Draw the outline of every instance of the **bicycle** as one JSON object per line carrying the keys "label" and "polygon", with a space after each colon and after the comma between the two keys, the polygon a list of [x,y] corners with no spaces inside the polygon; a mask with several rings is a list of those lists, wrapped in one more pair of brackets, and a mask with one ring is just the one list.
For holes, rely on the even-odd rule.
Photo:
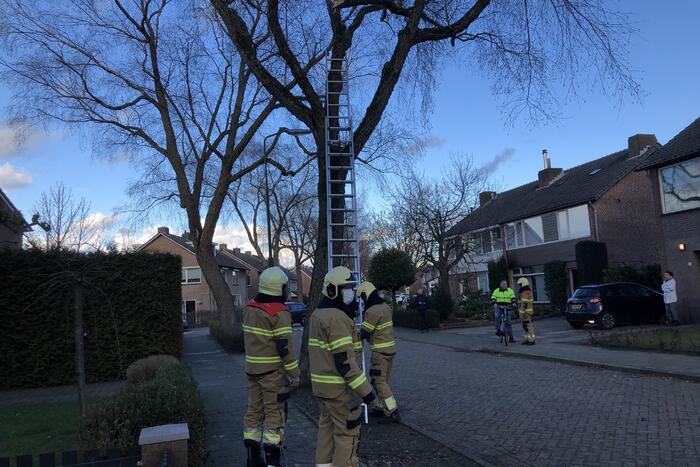
{"label": "bicycle", "polygon": [[496,307],[501,310],[501,314],[499,330],[500,331],[499,342],[503,343],[508,346],[510,337],[507,331],[507,325],[510,320],[508,316],[510,311],[511,314],[514,308],[513,305],[504,305],[496,304]]}

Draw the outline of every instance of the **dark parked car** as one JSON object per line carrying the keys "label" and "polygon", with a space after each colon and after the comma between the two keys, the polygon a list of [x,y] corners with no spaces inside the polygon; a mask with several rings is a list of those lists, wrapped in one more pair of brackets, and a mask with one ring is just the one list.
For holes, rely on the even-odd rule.
{"label": "dark parked car", "polygon": [[292,323],[296,323],[304,325],[305,316],[306,312],[306,306],[304,303],[294,302],[285,302],[285,304],[289,310],[292,318]]}
{"label": "dark parked car", "polygon": [[632,324],[647,323],[658,323],[664,317],[665,311],[662,294],[642,285],[631,283],[605,283],[607,284],[589,285],[578,288],[567,302],[566,313],[566,319],[573,328],[581,328],[586,324],[594,324],[604,329],[610,329],[623,322]]}

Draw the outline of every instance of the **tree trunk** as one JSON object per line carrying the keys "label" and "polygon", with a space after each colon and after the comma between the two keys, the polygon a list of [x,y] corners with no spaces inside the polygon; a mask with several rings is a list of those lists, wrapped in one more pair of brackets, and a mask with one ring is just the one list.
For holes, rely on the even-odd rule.
{"label": "tree trunk", "polygon": [[85,365],[84,336],[84,329],[83,314],[85,298],[85,288],[81,280],[74,285],[74,332],[77,384],[79,404],[81,417],[85,417],[87,412],[86,403],[86,396],[85,392],[86,388]]}
{"label": "tree trunk", "polygon": [[297,283],[297,303],[303,303],[303,297],[304,293],[303,288],[303,277],[301,267],[301,263],[299,255],[295,251],[295,268]]}
{"label": "tree trunk", "polygon": [[[451,301],[454,301],[451,291],[449,281],[449,269],[447,264],[438,264],[437,266],[439,274],[439,282],[441,290],[441,293],[447,293],[449,296]],[[453,305],[450,310],[448,315],[448,319],[455,319],[455,308]]]}
{"label": "tree trunk", "polygon": [[229,287],[222,274],[219,266],[216,260],[212,245],[206,245],[204,241],[199,247],[196,252],[197,260],[203,275],[215,299],[217,308],[221,321],[221,325],[226,327],[227,331],[233,336],[233,349],[244,352],[243,335],[240,323],[240,318],[236,312],[232,294]]}

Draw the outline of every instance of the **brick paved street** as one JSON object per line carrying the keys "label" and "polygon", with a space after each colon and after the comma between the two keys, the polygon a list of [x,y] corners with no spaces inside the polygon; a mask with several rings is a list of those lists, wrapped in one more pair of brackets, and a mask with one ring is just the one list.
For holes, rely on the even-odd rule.
{"label": "brick paved street", "polygon": [[[410,337],[411,342],[399,339],[398,354],[392,386],[404,413],[404,422],[463,454],[487,464],[506,465],[568,466],[573,465],[641,465],[696,466],[700,461],[700,384],[675,379],[633,375],[628,373],[549,362],[491,355],[470,351],[468,338],[459,336],[464,345],[452,347],[457,341],[454,334],[434,333],[424,335],[398,330],[398,336]],[[419,343],[423,339],[432,343]]]}

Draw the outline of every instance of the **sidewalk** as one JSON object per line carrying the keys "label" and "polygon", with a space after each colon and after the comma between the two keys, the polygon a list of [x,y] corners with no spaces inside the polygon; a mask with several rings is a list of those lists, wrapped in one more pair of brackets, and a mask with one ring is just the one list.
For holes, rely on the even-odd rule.
{"label": "sidewalk", "polygon": [[[403,328],[396,329],[397,337],[410,341],[429,343],[468,352],[479,352],[560,362],[569,364],[598,367],[621,371],[667,377],[671,377],[700,382],[700,357],[688,355],[659,352],[608,348],[591,345],[588,338],[589,334],[587,330],[574,330],[561,318],[551,318],[534,322],[538,341],[535,346],[523,346],[518,343],[507,346],[503,345],[494,334],[492,326],[485,327],[447,330],[421,334],[417,331]],[[513,328],[516,339],[520,340],[522,333],[519,322],[513,322]]]}
{"label": "sidewalk", "polygon": [[[244,376],[244,356],[240,354],[227,354],[215,340],[209,336],[209,329],[199,328],[185,333],[183,362],[190,366],[199,385],[199,390],[204,400],[207,413],[207,437],[209,453],[207,465],[220,467],[244,465],[246,456],[241,437],[248,393],[248,389]],[[294,446],[285,450],[285,458],[289,466],[305,467],[314,465],[313,459],[316,433],[316,426],[302,413],[296,408],[293,394],[290,400],[286,436],[295,440]]]}

